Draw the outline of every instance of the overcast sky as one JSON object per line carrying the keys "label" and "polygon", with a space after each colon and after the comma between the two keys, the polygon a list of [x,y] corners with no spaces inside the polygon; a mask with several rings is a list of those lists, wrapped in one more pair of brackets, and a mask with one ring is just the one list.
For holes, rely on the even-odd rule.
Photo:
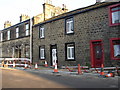
{"label": "overcast sky", "polygon": [[[13,25],[20,22],[19,16],[22,14],[25,14],[30,16],[31,17],[32,17],[41,13],[42,13],[42,5],[44,2],[44,0],[0,0],[0,30],[2,30],[4,26],[4,22],[6,21],[10,21],[12,24]],[[91,5],[95,3],[97,1],[95,0],[52,0],[52,3],[53,5],[62,7],[62,4],[65,4],[70,11],[73,10],[83,7]]]}

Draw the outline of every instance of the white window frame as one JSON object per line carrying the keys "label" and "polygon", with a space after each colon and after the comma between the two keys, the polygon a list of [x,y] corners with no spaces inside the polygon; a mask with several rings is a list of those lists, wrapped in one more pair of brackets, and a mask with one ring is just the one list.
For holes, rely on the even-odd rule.
{"label": "white window frame", "polygon": [[6,39],[10,40],[10,30],[7,31],[7,36],[8,38]]}
{"label": "white window frame", "polygon": [[28,36],[29,34],[29,24],[26,24],[25,27],[25,35]]}
{"label": "white window frame", "polygon": [[45,32],[43,27],[40,27],[40,31],[39,32],[40,38],[45,38]]}
{"label": "white window frame", "polygon": [[3,40],[3,33],[1,31],[1,38],[0,36],[1,39],[1,43]]}
{"label": "white window frame", "polygon": [[19,27],[16,27],[16,38],[19,38]]}
{"label": "white window frame", "polygon": [[67,34],[74,33],[74,29],[73,18],[68,18],[70,19],[66,19],[66,32]]}
{"label": "white window frame", "polygon": [[2,57],[2,47],[0,47],[0,57]]}
{"label": "white window frame", "polygon": [[45,49],[41,47],[40,48],[40,52],[39,50],[40,54],[40,59],[45,59]]}
{"label": "white window frame", "polygon": [[[74,52],[74,46],[67,46],[67,59],[75,59],[75,56],[73,56],[73,52],[76,53]],[[69,54],[71,54],[69,55]],[[69,51],[70,51],[70,52]],[[70,57],[69,57],[70,56]]]}

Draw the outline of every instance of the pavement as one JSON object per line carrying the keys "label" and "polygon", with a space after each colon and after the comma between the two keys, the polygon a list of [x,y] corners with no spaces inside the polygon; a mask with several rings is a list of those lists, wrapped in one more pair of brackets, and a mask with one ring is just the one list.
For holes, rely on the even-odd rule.
{"label": "pavement", "polygon": [[[110,78],[100,76],[100,74],[94,72],[84,73],[81,75],[80,75],[76,72],[70,72],[66,69],[58,69],[58,72],[60,73],[54,73],[54,68],[39,66],[38,69],[34,69],[34,67],[33,67],[30,69],[25,69],[21,67],[20,69],[20,67],[12,68],[4,68],[0,67],[0,69],[4,70],[3,71],[3,75],[2,73],[4,79],[3,80],[3,86],[4,88],[9,87],[9,88],[16,87],[16,88],[20,86],[17,84],[15,84],[19,82],[19,84],[20,84],[24,87],[35,87],[33,88],[38,87],[38,88],[41,87],[47,87],[45,86],[44,85],[45,81],[44,83],[41,83],[41,81],[43,82],[45,78],[46,83],[47,82],[50,82],[46,84],[48,85],[46,86],[50,87],[54,87],[55,83],[57,83],[56,86],[59,87],[64,87],[62,88],[69,87],[78,87],[78,88],[80,87],[85,88],[87,83],[87,87],[100,87],[98,88],[102,87],[115,88],[119,86],[118,80],[119,82],[119,76],[112,77],[108,77]],[[12,77],[14,81],[13,82],[15,83],[8,83],[9,80],[11,80],[11,76]],[[29,85],[30,86],[25,86],[25,83],[28,83],[31,82]],[[42,86],[39,85],[40,82]],[[32,83],[36,83],[37,84],[32,84]],[[10,73],[8,74],[5,73]],[[5,79],[8,78],[7,80]],[[38,82],[35,81],[37,80]],[[7,85],[4,84],[6,84],[7,82]]]}
{"label": "pavement", "polygon": [[[111,77],[106,77],[102,76],[98,73],[94,72],[87,72],[89,73],[83,72],[82,74],[78,74],[77,69],[76,72],[70,72],[70,71],[66,69],[62,69],[58,68],[58,73],[54,73],[54,68],[49,67],[39,66],[38,69],[35,69],[33,65],[31,69],[29,68],[26,69],[22,67],[9,68],[9,69],[14,69],[12,70],[17,69],[22,70],[30,72],[38,72],[46,74],[55,75],[59,76],[63,75],[64,76],[68,76],[81,77],[81,76],[88,77],[101,78],[117,78],[117,80],[119,76]],[[4,67],[4,69],[5,69],[5,68]],[[7,69],[8,69],[8,68],[7,68]]]}

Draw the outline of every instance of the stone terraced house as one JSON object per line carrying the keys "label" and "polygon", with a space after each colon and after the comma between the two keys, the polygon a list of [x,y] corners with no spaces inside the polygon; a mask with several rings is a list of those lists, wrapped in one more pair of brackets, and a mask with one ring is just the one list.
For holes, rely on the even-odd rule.
{"label": "stone terraced house", "polygon": [[43,6],[43,13],[36,16],[35,16],[31,19],[26,15],[21,15],[20,18],[20,23],[13,25],[12,26],[10,21],[5,22],[4,27],[6,27],[2,30],[0,30],[0,58],[27,58],[31,59],[33,64],[38,63],[38,64],[42,64],[43,62],[47,61],[49,66],[54,66],[57,62],[58,66],[72,65],[76,65],[79,64],[83,66],[97,67],[101,67],[102,63],[106,66],[120,66],[120,2],[105,2],[99,3],[99,2],[89,6],[82,8],[81,8],[71,11],[68,12],[68,10],[64,4],[62,8],[53,6],[51,3],[44,3]]}
{"label": "stone terraced house", "polygon": [[33,34],[32,32],[33,38],[33,62],[36,63],[34,62],[40,63],[46,60],[48,63],[48,65],[52,66],[56,63],[60,66],[71,65],[75,65],[80,64],[84,66],[85,65],[92,67],[99,67],[103,64],[106,66],[115,66],[119,65],[120,67],[120,2],[104,2],[102,3],[97,3],[93,5],[86,7],[74,10],[57,16],[49,19],[37,24],[33,25]]}

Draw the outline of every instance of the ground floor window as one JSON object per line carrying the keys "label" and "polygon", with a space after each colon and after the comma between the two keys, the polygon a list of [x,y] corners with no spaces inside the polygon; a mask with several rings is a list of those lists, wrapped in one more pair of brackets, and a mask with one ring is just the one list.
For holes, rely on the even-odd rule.
{"label": "ground floor window", "polygon": [[40,46],[39,49],[39,55],[41,60],[44,60],[45,58],[45,47],[44,46]]}
{"label": "ground floor window", "polygon": [[30,46],[29,45],[25,45],[25,57],[28,58],[29,58],[30,54],[29,56],[30,49]]}
{"label": "ground floor window", "polygon": [[114,38],[110,39],[111,44],[110,42],[111,46],[110,44],[111,48],[111,58],[114,60],[120,60],[120,38]]}
{"label": "ground floor window", "polygon": [[66,60],[75,60],[75,44],[73,43],[66,43],[65,48],[66,46]]}
{"label": "ground floor window", "polygon": [[2,57],[2,47],[0,47],[0,57]]}

